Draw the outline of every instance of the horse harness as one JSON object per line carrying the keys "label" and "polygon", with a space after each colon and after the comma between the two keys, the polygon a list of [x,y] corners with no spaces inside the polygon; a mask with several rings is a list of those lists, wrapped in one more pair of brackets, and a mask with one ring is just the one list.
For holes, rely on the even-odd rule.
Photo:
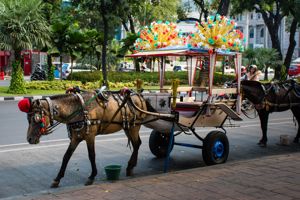
{"label": "horse harness", "polygon": [[[264,95],[262,99],[262,102],[258,104],[255,104],[255,108],[258,109],[267,109],[265,110],[269,111],[271,106],[275,108],[275,110],[281,107],[291,107],[299,105],[300,103],[293,103],[291,100],[291,93],[293,89],[295,94],[298,97],[300,97],[300,93],[299,86],[297,89],[295,81],[291,81],[291,83],[287,83],[280,85],[275,83],[271,83],[271,87],[267,88],[262,84],[261,85]],[[279,103],[277,98],[276,100],[276,103],[274,103],[270,101],[266,98],[269,93],[273,90],[275,94],[278,94],[280,90],[280,89],[284,89],[286,92],[283,97],[284,98],[288,96],[289,102],[287,103]]]}
{"label": "horse harness", "polygon": [[[100,132],[102,133],[108,128],[110,124],[117,124],[121,125],[124,130],[126,135],[128,136],[128,131],[130,127],[134,127],[138,123],[136,122],[137,116],[136,112],[132,105],[128,103],[128,99],[131,98],[131,94],[127,93],[123,96],[118,92],[109,92],[114,99],[117,103],[119,107],[110,120],[106,121],[102,119],[90,119],[88,113],[87,107],[88,101],[85,102],[83,96],[79,93],[75,93],[79,100],[81,105],[81,111],[83,114],[83,120],[67,124],[67,127],[69,138],[71,138],[70,130],[72,129],[78,133],[77,137],[82,137],[80,134],[82,129],[86,127],[85,134],[87,135],[89,134],[91,125],[100,125]],[[98,97],[103,103],[104,110],[108,101],[109,94],[105,94],[101,93],[97,93],[93,98]],[[122,122],[115,121],[115,117],[116,117],[118,113],[121,113],[122,118]],[[143,101],[139,94],[134,94],[138,96],[141,102]],[[134,115],[130,118],[131,113]]]}

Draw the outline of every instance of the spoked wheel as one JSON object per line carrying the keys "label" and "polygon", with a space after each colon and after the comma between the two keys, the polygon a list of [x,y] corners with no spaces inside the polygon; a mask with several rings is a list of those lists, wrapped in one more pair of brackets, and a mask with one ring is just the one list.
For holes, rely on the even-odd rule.
{"label": "spoked wheel", "polygon": [[229,143],[226,134],[220,131],[211,131],[205,138],[203,142],[202,154],[204,162],[208,165],[212,165],[224,163],[226,162],[228,157],[229,151]]}
{"label": "spoked wheel", "polygon": [[[149,138],[149,147],[153,155],[154,154],[156,157],[161,158],[166,157],[167,155],[168,148],[169,144],[169,135],[167,135],[163,133],[153,130]],[[170,151],[172,151],[174,144],[174,137],[173,139],[171,149]]]}
{"label": "spoked wheel", "polygon": [[259,115],[258,114],[255,108],[254,104],[253,104],[247,99],[245,100],[243,100],[241,108],[241,110],[244,114],[245,115],[249,118],[255,118]]}

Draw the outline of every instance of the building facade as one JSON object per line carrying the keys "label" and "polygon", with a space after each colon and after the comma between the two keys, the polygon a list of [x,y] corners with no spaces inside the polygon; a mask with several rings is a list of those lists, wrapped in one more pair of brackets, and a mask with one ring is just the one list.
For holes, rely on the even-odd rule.
{"label": "building facade", "polygon": [[[237,28],[242,31],[246,40],[245,45],[246,48],[271,48],[272,46],[271,38],[267,27],[265,24],[261,14],[253,12],[247,12],[233,17],[237,24]],[[284,57],[285,56],[289,46],[289,40],[290,34],[286,24],[286,18],[283,18],[281,24],[279,28],[279,33],[278,33],[281,46],[281,51]],[[296,58],[300,56],[299,47],[299,28],[295,35],[296,46],[294,51],[293,58]]]}

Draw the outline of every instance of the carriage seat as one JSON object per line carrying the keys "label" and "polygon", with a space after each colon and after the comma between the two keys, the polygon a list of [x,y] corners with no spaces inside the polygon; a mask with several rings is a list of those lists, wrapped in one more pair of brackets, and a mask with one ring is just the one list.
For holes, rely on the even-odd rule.
{"label": "carriage seat", "polygon": [[177,102],[176,105],[175,111],[179,112],[179,114],[184,116],[187,117],[191,117],[195,115],[195,113],[199,111],[199,109],[201,109],[203,103],[201,102]]}

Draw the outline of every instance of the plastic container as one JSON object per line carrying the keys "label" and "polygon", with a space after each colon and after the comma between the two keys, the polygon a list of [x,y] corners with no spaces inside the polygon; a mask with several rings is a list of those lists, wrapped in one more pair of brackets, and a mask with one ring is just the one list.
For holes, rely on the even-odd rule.
{"label": "plastic container", "polygon": [[280,135],[280,144],[286,146],[290,145],[290,140],[289,135]]}
{"label": "plastic container", "polygon": [[109,165],[104,168],[105,170],[106,176],[108,181],[109,180],[113,181],[115,180],[119,180],[120,173],[121,169],[121,165]]}

